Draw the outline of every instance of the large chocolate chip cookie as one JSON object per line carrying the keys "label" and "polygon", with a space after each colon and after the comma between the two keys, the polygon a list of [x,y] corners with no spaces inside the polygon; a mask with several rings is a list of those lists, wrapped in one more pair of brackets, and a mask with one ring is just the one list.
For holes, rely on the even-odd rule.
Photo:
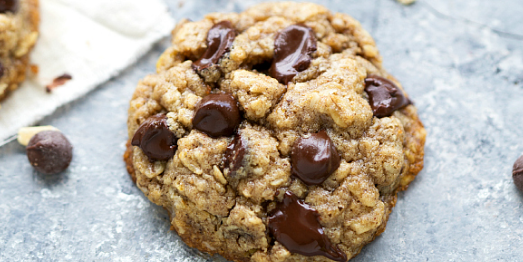
{"label": "large chocolate chip cookie", "polygon": [[383,232],[398,191],[406,188],[423,166],[425,131],[410,100],[398,82],[382,68],[381,58],[373,40],[357,21],[345,14],[333,14],[323,7],[313,3],[263,3],[239,14],[210,14],[198,22],[182,21],[173,32],[172,46],[159,58],[157,72],[140,81],[130,103],[128,123],[129,141],[125,159],[130,173],[138,186],[150,200],[166,209],[170,213],[172,226],[189,246],[237,261],[346,261],[359,253],[362,247]]}

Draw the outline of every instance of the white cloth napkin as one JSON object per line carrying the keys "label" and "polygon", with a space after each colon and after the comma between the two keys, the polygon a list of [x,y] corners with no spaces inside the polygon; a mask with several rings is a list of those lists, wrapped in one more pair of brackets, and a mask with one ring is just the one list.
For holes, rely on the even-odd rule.
{"label": "white cloth napkin", "polygon": [[[54,0],[40,0],[40,11],[41,15],[40,36],[31,55],[31,63],[39,66],[39,75],[33,79],[28,78],[21,87],[0,103],[0,146],[14,135],[20,127],[31,125],[37,122],[60,106],[80,97],[115,75],[134,62],[152,47],[152,44],[168,34],[175,24],[164,3],[160,0]],[[46,93],[45,86],[51,83],[53,79],[65,73],[69,74],[74,78],[62,86],[56,88],[50,93]]]}

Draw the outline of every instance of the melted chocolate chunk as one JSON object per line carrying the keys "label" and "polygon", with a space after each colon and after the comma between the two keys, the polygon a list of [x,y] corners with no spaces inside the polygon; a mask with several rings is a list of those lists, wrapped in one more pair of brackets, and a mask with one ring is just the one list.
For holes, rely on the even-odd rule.
{"label": "melted chocolate chunk", "polygon": [[307,256],[315,256],[320,255],[336,261],[346,262],[347,258],[346,254],[340,250],[337,246],[333,245],[325,234],[323,228],[319,222],[319,213],[301,200],[291,192],[287,191],[284,196],[283,202],[279,203],[275,209],[270,212],[268,219],[268,226],[271,233],[277,240],[291,252],[301,254]]}
{"label": "melted chocolate chunk", "polygon": [[216,65],[225,53],[230,51],[230,48],[236,36],[236,33],[232,25],[229,21],[221,21],[213,26],[209,31],[207,37],[207,48],[201,58],[192,64],[192,66],[195,71],[199,71],[207,68],[213,65]]}
{"label": "melted chocolate chunk", "polygon": [[411,104],[410,100],[405,97],[403,93],[394,83],[389,80],[379,76],[373,75],[369,75],[365,80],[366,85],[365,90],[368,94],[370,102],[371,107],[373,111],[374,116],[381,118],[390,116],[393,112],[406,106]]}
{"label": "melted chocolate chunk", "polygon": [[72,146],[66,137],[60,131],[41,131],[32,137],[29,142],[26,149],[28,159],[32,166],[38,171],[45,174],[55,174],[64,171],[69,165],[72,159]]}
{"label": "melted chocolate chunk", "polygon": [[320,132],[313,134],[306,138],[298,138],[292,148],[291,154],[292,174],[296,176],[309,185],[318,185],[324,182],[340,165],[340,157],[333,143],[325,131],[320,131]]}
{"label": "melted chocolate chunk", "polygon": [[241,120],[240,116],[240,112],[238,108],[237,103],[233,96],[229,94],[210,94],[202,99],[198,105],[192,121],[193,127],[207,134],[212,137],[229,136],[233,135],[239,125]]}
{"label": "melted chocolate chunk", "polygon": [[131,142],[132,146],[139,146],[151,162],[156,161],[165,161],[171,159],[175,153],[177,140],[173,132],[169,128],[167,124],[167,117],[163,114],[157,114],[146,119],[140,126],[134,135]]}
{"label": "melted chocolate chunk", "polygon": [[523,192],[523,155],[516,160],[516,161],[513,166],[513,180],[518,189],[522,192]]}
{"label": "melted chocolate chunk", "polygon": [[234,177],[239,169],[243,166],[243,162],[247,149],[247,144],[241,134],[237,134],[232,142],[229,144],[225,153],[225,157],[224,162],[225,168],[229,168],[230,176]]}
{"label": "melted chocolate chunk", "polygon": [[13,13],[17,11],[18,9],[18,0],[0,0],[0,13],[12,12]]}
{"label": "melted chocolate chunk", "polygon": [[300,72],[305,70],[309,67],[311,60],[311,55],[317,48],[317,41],[313,31],[309,28],[303,25],[292,25],[279,32],[275,39],[274,50],[274,58],[271,66],[269,70],[269,74],[283,84],[286,84],[292,80],[294,76]]}
{"label": "melted chocolate chunk", "polygon": [[256,71],[264,74],[269,75],[269,70],[272,64],[272,62],[270,61],[265,61],[259,64],[254,65],[252,69]]}

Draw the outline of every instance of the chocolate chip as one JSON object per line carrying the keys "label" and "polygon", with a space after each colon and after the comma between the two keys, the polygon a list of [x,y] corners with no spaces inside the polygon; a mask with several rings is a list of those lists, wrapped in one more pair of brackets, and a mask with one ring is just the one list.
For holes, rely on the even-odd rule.
{"label": "chocolate chip", "polygon": [[271,233],[282,245],[286,247],[288,251],[308,256],[315,256],[320,255],[336,261],[346,262],[347,258],[346,254],[340,250],[337,246],[333,245],[325,234],[323,228],[319,222],[319,215],[317,211],[296,196],[292,192],[288,191],[284,194],[283,202],[277,204],[276,208],[270,212],[268,219],[268,226]]}
{"label": "chocolate chip", "polygon": [[17,11],[18,9],[18,0],[0,0],[0,13],[12,12],[13,13]]}
{"label": "chocolate chip", "polygon": [[232,136],[240,123],[240,112],[238,108],[237,103],[233,96],[229,94],[210,94],[202,99],[198,105],[192,121],[193,127],[213,137],[228,136]]}
{"label": "chocolate chip", "polygon": [[405,97],[403,93],[394,83],[389,80],[379,76],[373,75],[369,75],[365,80],[366,85],[365,90],[369,97],[371,107],[375,116],[380,118],[390,116],[395,110],[400,109],[412,103]]}
{"label": "chocolate chip", "polygon": [[513,166],[513,171],[512,176],[513,174],[513,179],[514,183],[521,192],[523,192],[523,156],[520,156],[515,162]]}
{"label": "chocolate chip", "polygon": [[225,53],[230,51],[230,48],[236,36],[236,33],[230,21],[221,21],[213,26],[209,31],[207,37],[207,48],[201,58],[192,64],[193,70],[199,71],[207,68],[213,65],[216,65]]}
{"label": "chocolate chip", "polygon": [[5,69],[2,63],[0,63],[0,78],[4,76],[5,70]]}
{"label": "chocolate chip", "polygon": [[55,174],[64,171],[69,165],[72,159],[72,146],[66,137],[60,131],[41,131],[32,137],[29,142],[26,149],[28,159],[32,166],[38,171],[45,174]]}
{"label": "chocolate chip", "polygon": [[236,172],[243,166],[243,162],[247,149],[247,143],[241,135],[242,134],[237,134],[233,140],[228,146],[226,150],[224,160],[224,164],[225,168],[229,170],[229,176],[234,177],[236,176]]}
{"label": "chocolate chip", "polygon": [[291,153],[292,174],[296,176],[309,185],[318,185],[322,183],[340,166],[340,157],[333,143],[325,131],[321,131],[306,137],[302,137],[297,139],[293,146]]}
{"label": "chocolate chip", "polygon": [[294,76],[300,72],[305,70],[309,67],[311,60],[311,55],[317,48],[317,41],[312,30],[304,25],[291,25],[278,33],[275,40],[274,47],[274,57],[271,68],[269,70],[269,74],[283,84],[286,84],[292,80]]}
{"label": "chocolate chip", "polygon": [[167,118],[165,114],[157,114],[146,119],[140,126],[134,135],[131,142],[132,146],[139,146],[151,162],[156,161],[165,161],[171,159],[175,153],[177,140],[173,132],[169,128],[167,124]]}

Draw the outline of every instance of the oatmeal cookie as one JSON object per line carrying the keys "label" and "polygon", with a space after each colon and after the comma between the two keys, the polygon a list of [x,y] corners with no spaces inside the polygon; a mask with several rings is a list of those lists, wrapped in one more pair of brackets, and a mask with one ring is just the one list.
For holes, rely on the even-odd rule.
{"label": "oatmeal cookie", "polygon": [[397,200],[397,191],[405,189],[423,167],[425,132],[412,103],[398,81],[385,71],[374,41],[358,22],[348,15],[332,12],[317,4],[284,2],[260,4],[238,14],[211,13],[199,22],[181,21],[173,31],[171,47],[164,52],[157,64],[157,72],[140,81],[130,103],[128,122],[129,143],[124,158],[133,180],[151,201],[165,208],[170,215],[172,227],[189,246],[236,261],[346,261],[359,253],[362,247],[384,231],[388,217]]}
{"label": "oatmeal cookie", "polygon": [[29,54],[35,43],[38,37],[39,14],[38,10],[39,4],[39,0],[2,0],[0,3],[0,101],[4,98],[11,92],[18,88],[19,84],[24,81],[27,67],[29,62]]}

